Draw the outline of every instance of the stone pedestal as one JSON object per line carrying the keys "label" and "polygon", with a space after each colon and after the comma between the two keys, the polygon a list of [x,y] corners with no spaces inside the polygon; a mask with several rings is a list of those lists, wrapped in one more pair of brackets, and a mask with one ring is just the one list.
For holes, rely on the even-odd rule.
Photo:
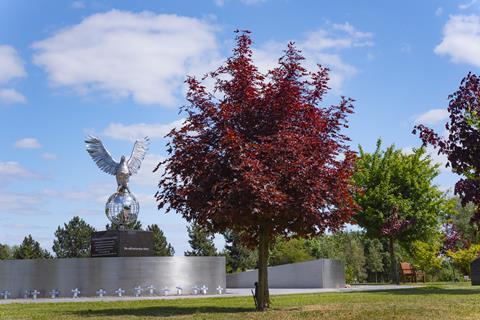
{"label": "stone pedestal", "polygon": [[472,285],[480,285],[480,257],[476,259],[471,263],[471,279]]}
{"label": "stone pedestal", "polygon": [[154,256],[153,247],[153,232],[149,231],[125,230],[109,230],[107,231],[93,232],[91,240],[91,257],[129,257],[150,256]]}

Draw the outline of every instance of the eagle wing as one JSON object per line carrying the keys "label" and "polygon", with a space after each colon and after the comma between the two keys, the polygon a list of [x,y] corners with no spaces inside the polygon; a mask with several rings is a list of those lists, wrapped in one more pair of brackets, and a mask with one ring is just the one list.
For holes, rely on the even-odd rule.
{"label": "eagle wing", "polygon": [[127,160],[127,165],[129,169],[131,175],[136,174],[140,168],[142,162],[145,156],[145,155],[149,148],[149,139],[150,138],[146,137],[142,140],[136,140],[130,157],[128,161]]}
{"label": "eagle wing", "polygon": [[119,163],[116,162],[108,151],[104,146],[100,139],[96,137],[92,136],[88,136],[85,142],[87,146],[87,151],[100,169],[105,172],[112,175],[116,175],[117,170]]}

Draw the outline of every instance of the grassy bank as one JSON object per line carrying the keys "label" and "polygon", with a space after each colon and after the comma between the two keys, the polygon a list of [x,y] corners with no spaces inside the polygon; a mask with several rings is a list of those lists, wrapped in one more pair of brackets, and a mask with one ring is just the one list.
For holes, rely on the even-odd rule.
{"label": "grassy bank", "polygon": [[0,306],[0,319],[40,319],[44,320],[63,319],[152,319],[156,317],[167,317],[171,319],[332,319],[425,319],[433,320],[442,319],[480,319],[480,288],[472,287],[468,284],[454,285],[445,285],[440,284],[421,288],[385,291],[346,293],[331,293],[278,296],[272,297],[273,309],[265,313],[258,313],[253,310],[251,297],[234,297],[195,299],[161,300],[102,302],[54,303],[10,304]]}

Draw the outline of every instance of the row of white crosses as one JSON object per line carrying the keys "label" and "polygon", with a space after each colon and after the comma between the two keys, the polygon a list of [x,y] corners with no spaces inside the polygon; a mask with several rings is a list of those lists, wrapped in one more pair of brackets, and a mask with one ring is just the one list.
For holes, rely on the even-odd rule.
{"label": "row of white crosses", "polygon": [[[195,295],[201,294],[206,295],[208,291],[208,287],[204,285],[200,286],[202,287],[194,286],[192,289],[192,293]],[[33,297],[31,298],[36,300],[40,292],[40,291],[36,290],[27,290],[25,294],[25,298]],[[144,290],[141,286],[137,286],[133,288],[135,298],[136,297],[140,297]],[[54,299],[60,296],[60,290],[54,289],[49,292],[50,297]],[[7,299],[11,296],[11,293],[7,290],[0,292],[0,298]],[[76,288],[71,290],[73,299],[78,298],[81,292],[78,288]],[[96,290],[97,297],[101,298],[106,295],[107,291],[101,288],[97,292]],[[151,285],[145,288],[152,297],[155,293],[155,287]],[[126,290],[119,288],[113,292],[119,297],[122,297]],[[182,295],[183,288],[177,285],[176,290],[176,295]],[[224,290],[221,286],[216,287],[217,294],[223,294]],[[169,295],[170,290],[167,286],[162,291],[165,296]]]}

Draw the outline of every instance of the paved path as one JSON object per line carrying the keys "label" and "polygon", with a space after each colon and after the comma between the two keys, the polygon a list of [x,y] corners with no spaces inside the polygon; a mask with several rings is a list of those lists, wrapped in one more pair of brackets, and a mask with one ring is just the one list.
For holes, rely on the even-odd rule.
{"label": "paved path", "polygon": [[[201,298],[219,298],[228,297],[251,296],[251,289],[247,288],[233,288],[231,289],[227,289],[227,293],[220,295],[216,294],[204,295],[184,295],[178,296],[174,295],[164,296],[159,295],[135,297],[131,296],[118,297],[114,296],[107,296],[102,298],[92,297],[80,297],[75,299],[71,298],[58,298],[54,299],[46,298],[39,298],[35,300],[31,299],[1,299],[0,304],[19,303],[47,303],[70,302],[87,302],[110,301],[152,300],[165,300],[178,299]],[[418,285],[413,286],[409,285],[360,285],[358,286],[353,286],[350,288],[342,288],[338,289],[334,288],[323,289],[270,289],[270,295],[277,295],[294,294],[315,293],[348,292],[362,292],[380,290],[397,290],[415,288],[421,287]]]}

